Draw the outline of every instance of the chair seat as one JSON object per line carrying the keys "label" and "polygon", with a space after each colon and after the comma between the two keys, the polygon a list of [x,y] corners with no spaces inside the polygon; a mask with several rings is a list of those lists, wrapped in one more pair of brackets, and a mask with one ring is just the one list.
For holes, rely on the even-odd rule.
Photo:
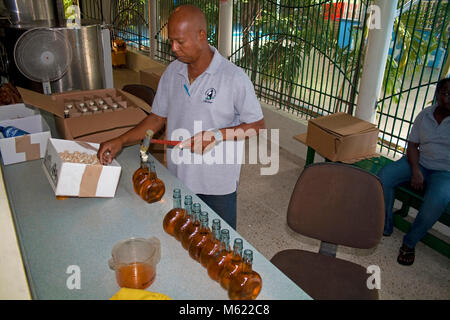
{"label": "chair seat", "polygon": [[289,249],[277,253],[270,261],[314,299],[323,300],[374,300],[378,299],[378,289],[368,289],[366,284],[370,274],[367,273],[366,268],[351,262],[317,253],[294,249]]}

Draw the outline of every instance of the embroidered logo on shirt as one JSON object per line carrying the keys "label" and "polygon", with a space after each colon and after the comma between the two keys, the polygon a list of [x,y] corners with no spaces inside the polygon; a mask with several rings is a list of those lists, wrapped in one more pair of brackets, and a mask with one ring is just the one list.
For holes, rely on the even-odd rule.
{"label": "embroidered logo on shirt", "polygon": [[203,101],[204,102],[208,103],[212,103],[213,101],[216,96],[216,90],[213,88],[209,88],[205,93],[205,97]]}

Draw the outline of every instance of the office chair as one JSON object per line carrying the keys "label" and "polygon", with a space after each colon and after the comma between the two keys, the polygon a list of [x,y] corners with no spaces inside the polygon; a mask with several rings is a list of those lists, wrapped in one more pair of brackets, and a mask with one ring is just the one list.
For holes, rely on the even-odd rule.
{"label": "office chair", "polygon": [[150,106],[152,106],[155,94],[156,94],[155,90],[150,87],[147,86],[142,84],[128,84],[123,87],[122,90],[131,94],[145,101]]}
{"label": "office chair", "polygon": [[356,248],[367,249],[375,247],[381,239],[384,225],[384,201],[381,183],[375,175],[350,165],[329,162],[310,165],[301,174],[293,190],[287,212],[287,223],[292,230],[306,236],[321,240],[321,246],[318,253],[308,251],[293,249],[284,250],[276,254],[270,261],[314,299],[334,300],[343,299],[354,299],[358,300],[373,299],[378,299],[378,289],[368,289],[367,281],[370,276],[365,267],[336,257],[337,244]]}

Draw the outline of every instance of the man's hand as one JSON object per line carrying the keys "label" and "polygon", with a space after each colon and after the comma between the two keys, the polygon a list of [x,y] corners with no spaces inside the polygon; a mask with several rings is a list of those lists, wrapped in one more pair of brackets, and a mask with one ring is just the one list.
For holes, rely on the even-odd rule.
{"label": "man's hand", "polygon": [[99,160],[102,165],[106,165],[110,164],[123,147],[123,144],[120,138],[116,138],[102,143],[101,144],[97,153],[97,156]]}
{"label": "man's hand", "polygon": [[215,146],[215,142],[214,133],[211,131],[203,131],[196,134],[192,137],[181,142],[178,146],[184,149],[189,148],[193,153],[202,154],[209,151]]}
{"label": "man's hand", "polygon": [[413,170],[412,172],[411,181],[410,183],[412,188],[418,190],[423,190],[423,186],[424,178],[422,173],[419,168],[419,170]]}

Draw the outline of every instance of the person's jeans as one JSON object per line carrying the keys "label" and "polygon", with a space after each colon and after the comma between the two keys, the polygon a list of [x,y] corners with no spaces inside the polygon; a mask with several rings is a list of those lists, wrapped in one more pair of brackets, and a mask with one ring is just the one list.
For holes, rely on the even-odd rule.
{"label": "person's jeans", "polygon": [[[450,172],[446,171],[430,170],[420,166],[420,169],[424,177],[424,187],[425,189],[424,200],[412,225],[409,231],[403,238],[403,242],[407,247],[414,248],[419,241],[425,236],[427,232],[441,216],[450,201]],[[385,218],[384,235],[390,235],[393,231],[393,208],[395,197],[395,187],[406,182],[410,181],[412,175],[410,166],[406,155],[399,160],[383,167],[378,174],[382,183],[385,201]]]}
{"label": "person's jeans", "polygon": [[236,229],[237,209],[237,191],[229,194],[223,195],[214,195],[196,194],[200,198],[212,209],[224,220],[234,229]]}

